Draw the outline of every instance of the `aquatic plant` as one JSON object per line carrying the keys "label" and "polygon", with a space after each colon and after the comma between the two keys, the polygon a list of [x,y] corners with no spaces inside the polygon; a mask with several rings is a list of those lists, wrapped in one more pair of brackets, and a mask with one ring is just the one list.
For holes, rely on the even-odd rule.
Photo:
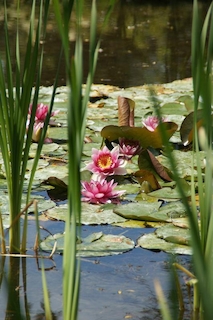
{"label": "aquatic plant", "polygon": [[[138,141],[121,138],[119,138],[119,157],[124,159],[127,160],[131,160],[133,156],[140,154],[142,147],[141,147],[139,142]],[[117,144],[112,144],[115,145]]]}
{"label": "aquatic plant", "polygon": [[[32,139],[34,142],[38,142],[41,137],[42,128],[44,127],[46,118],[47,118],[49,108],[48,106],[43,104],[44,103],[39,103],[36,108],[36,111],[34,121],[33,130]],[[33,104],[30,104],[28,114],[28,118],[26,126],[27,126],[26,129],[28,131],[29,126],[31,118]],[[59,111],[60,110],[55,110],[57,111],[51,112],[50,117],[52,117],[56,115]],[[44,142],[52,142],[52,140],[47,137],[47,132],[46,135]]]}
{"label": "aquatic plant", "polygon": [[[96,29],[97,21],[96,2],[92,0],[90,31],[89,70],[87,78],[85,90],[83,95],[82,87],[83,83],[83,53],[82,49],[83,43],[82,39],[81,26],[83,10],[83,0],[67,0],[60,4],[59,0],[53,0],[54,11],[62,43],[65,59],[67,80],[67,84],[69,88],[68,101],[68,150],[69,160],[68,167],[69,171],[68,198],[69,209],[66,218],[63,258],[63,319],[72,320],[77,320],[80,280],[80,261],[76,256],[76,237],[80,237],[81,227],[80,229],[81,213],[81,191],[80,164],[82,153],[85,133],[86,123],[87,105],[96,65],[98,53],[99,43],[96,38]],[[74,56],[70,62],[69,22],[74,3],[76,12],[76,39]],[[114,1],[110,1],[105,23],[109,17]]]}
{"label": "aquatic plant", "polygon": [[92,151],[92,157],[91,155],[92,160],[93,161],[88,164],[87,163],[86,169],[99,176],[104,177],[111,175],[122,175],[126,174],[126,169],[124,168],[126,164],[125,160],[119,158],[120,153],[119,148],[119,146],[114,147],[111,151],[105,145],[101,150],[93,148]]}
{"label": "aquatic plant", "polygon": [[[27,225],[27,213],[25,217],[23,232],[21,241],[20,225],[21,203],[24,189],[27,193],[26,204],[26,209],[28,204],[32,186],[33,179],[45,137],[53,105],[55,90],[54,86],[50,103],[50,107],[44,123],[36,154],[30,179],[27,188],[24,186],[30,147],[32,142],[34,124],[34,120],[38,103],[39,90],[41,77],[44,48],[41,44],[40,39],[45,39],[45,35],[49,6],[49,1],[41,2],[38,14],[38,23],[36,20],[35,5],[36,1],[32,1],[32,7],[25,55],[23,65],[21,65],[20,60],[19,27],[19,12],[20,14],[19,0],[17,6],[17,18],[16,51],[15,66],[12,66],[12,60],[10,50],[10,40],[8,28],[7,11],[7,1],[4,2],[5,48],[5,69],[0,63],[0,125],[1,129],[0,134],[0,147],[2,154],[8,190],[10,218],[9,239],[9,252],[15,252],[26,251]],[[28,119],[28,112],[31,103],[31,120]],[[16,70],[15,75],[12,69]],[[27,133],[25,128],[28,127]]]}
{"label": "aquatic plant", "polygon": [[158,126],[161,120],[161,122],[166,122],[166,119],[162,117],[160,118],[157,116],[148,116],[148,117],[142,120],[142,124],[150,131],[155,131],[155,130]]}
{"label": "aquatic plant", "polygon": [[[194,100],[194,113],[192,114],[193,126],[191,131],[189,118],[186,124],[190,129],[186,127],[189,138],[184,141],[185,144],[192,141],[193,145],[192,161],[191,204],[183,190],[181,180],[178,173],[175,159],[165,139],[166,151],[170,161],[174,178],[176,182],[189,218],[191,242],[193,253],[193,268],[194,274],[191,283],[194,289],[193,314],[193,319],[208,320],[212,319],[213,307],[211,302],[213,299],[213,277],[212,273],[213,265],[212,252],[213,230],[212,205],[212,176],[213,172],[212,159],[212,78],[213,46],[213,4],[211,3],[203,24],[200,18],[197,0],[194,0],[193,7],[192,42],[191,48],[192,54],[192,69]],[[168,311],[168,307],[164,303],[160,304],[166,315],[163,319],[173,319]],[[201,159],[200,148],[204,151],[207,165],[202,169],[203,164]],[[160,110],[158,100],[153,96],[153,102],[160,118]],[[195,162],[198,171],[197,178],[195,178],[193,172]],[[197,189],[199,202],[199,212],[198,214],[196,199],[196,191]],[[162,128],[162,133],[165,138],[165,132]]]}
{"label": "aquatic plant", "polygon": [[114,183],[114,180],[108,181],[104,179],[99,180],[101,181],[96,181],[92,180],[89,182],[82,182],[82,187],[83,187],[81,192],[83,197],[82,196],[82,201],[88,202],[93,204],[108,203],[114,202],[118,200],[118,198],[126,191],[118,191],[114,190],[118,183]]}

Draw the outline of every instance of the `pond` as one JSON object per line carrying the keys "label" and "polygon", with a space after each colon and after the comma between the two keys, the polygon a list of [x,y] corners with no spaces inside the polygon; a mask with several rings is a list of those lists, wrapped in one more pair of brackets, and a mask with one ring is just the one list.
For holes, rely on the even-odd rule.
{"label": "pond", "polygon": [[[117,2],[108,24],[104,30],[101,37],[101,43],[96,74],[95,73],[94,83],[112,84],[121,87],[126,87],[142,85],[148,83],[163,83],[170,82],[174,80],[186,78],[191,76],[190,64],[191,40],[192,1],[133,1],[123,0]],[[42,81],[44,86],[52,85],[60,52],[61,44],[60,40],[54,20],[54,16],[51,11],[47,31],[47,38],[44,44],[45,51],[44,66]],[[84,55],[85,74],[87,73],[88,67],[89,29],[90,23],[89,19],[90,15],[91,1],[87,0],[85,3],[85,13],[83,25]],[[31,1],[26,1],[22,4],[20,32],[21,51],[25,52],[25,42],[27,31],[27,21],[31,7]],[[16,17],[16,6],[11,2],[9,9],[9,23],[12,39],[12,43],[15,43],[15,30],[16,26],[13,18]],[[100,35],[102,23],[105,17],[107,1],[97,1],[99,16],[98,32]],[[3,18],[0,18],[0,52],[2,53],[4,46],[3,40],[4,38]],[[62,62],[59,85],[65,85],[65,78],[64,65]],[[210,1],[199,2],[200,10],[205,14]],[[74,47],[75,34],[72,30],[70,34],[71,46]],[[15,58],[15,46],[11,44],[11,53]],[[1,8],[1,17],[3,17],[3,8]]]}
{"label": "pond", "polygon": [[[190,77],[190,44],[192,5],[189,1],[178,1],[171,4],[166,1],[145,2],[135,1],[119,1],[103,34],[97,69],[94,82],[113,85],[122,88],[134,87],[149,83],[166,83],[179,79]],[[140,319],[161,319],[160,313],[155,294],[153,282],[156,278],[160,280],[166,296],[172,306],[172,299],[175,292],[170,280],[170,268],[171,256],[161,251],[149,251],[136,246],[132,251],[116,256],[89,258],[82,258],[81,270],[81,287],[79,311],[79,319],[97,320]],[[20,278],[20,284],[15,291],[30,319],[45,319],[43,307],[43,297],[41,281],[41,273],[35,259],[28,258],[26,263],[22,260],[17,274]],[[60,49],[60,41],[51,13],[45,46],[45,64],[42,83],[45,87],[53,84],[56,64]],[[54,319],[62,320],[62,258],[61,254],[54,254],[55,267],[46,272]],[[91,106],[88,122],[88,131],[94,130],[97,137],[96,145],[100,144],[99,132],[106,122],[112,123],[117,121],[114,111],[116,103],[117,93],[105,104],[106,109],[112,107],[112,114],[107,118],[107,110]],[[89,233],[102,231],[107,234],[124,235],[133,240],[137,245],[137,239],[143,234],[154,232],[152,228],[126,228],[110,225],[90,226],[86,225],[82,226],[82,236],[86,237]],[[83,32],[85,47],[84,57],[86,71],[88,67],[87,63],[90,1],[85,1],[87,14],[84,19],[84,27]],[[42,214],[40,223],[52,233],[64,232],[64,223],[60,221],[50,221]],[[13,309],[8,309],[5,317],[7,303],[5,291],[1,290],[0,295],[0,318],[17,319]],[[26,19],[29,15],[30,9],[30,3],[26,1],[22,13],[22,49],[24,49],[26,32]],[[28,254],[32,253],[35,236],[35,224],[33,217],[29,222],[29,231]],[[133,88],[133,94],[139,104],[144,104],[143,87]],[[66,116],[64,104],[58,100],[55,107],[60,109],[58,120],[65,124]],[[190,270],[190,256],[180,255],[176,260]],[[98,1],[100,25],[104,17],[105,1]],[[50,133],[56,140],[60,134],[63,140],[64,131],[59,128],[51,128]],[[10,33],[15,37],[13,16],[15,12],[12,4],[9,13],[11,25]],[[173,90],[169,87],[159,86],[159,92],[165,95]],[[45,88],[40,98],[45,103],[49,98]],[[65,85],[63,66],[62,66],[59,85]],[[184,95],[184,86],[188,94],[188,88],[184,82],[178,94]],[[3,29],[0,21],[0,44],[2,49]],[[49,199],[46,191],[41,190],[39,194]],[[135,119],[139,122],[142,115],[138,112]],[[200,3],[204,13],[208,5]],[[102,119],[97,119],[101,109],[103,113]],[[74,43],[75,35],[71,32],[71,42]],[[46,261],[47,267],[53,267],[52,262]],[[178,313],[178,306],[174,305],[174,312]],[[185,278],[181,275],[181,283],[184,284]],[[189,309],[184,315],[189,318]],[[186,286],[183,292],[187,298]],[[44,231],[42,238],[48,236]],[[8,260],[6,260],[6,271],[8,266]],[[38,176],[35,185],[40,180]],[[13,47],[10,47],[14,56]]]}

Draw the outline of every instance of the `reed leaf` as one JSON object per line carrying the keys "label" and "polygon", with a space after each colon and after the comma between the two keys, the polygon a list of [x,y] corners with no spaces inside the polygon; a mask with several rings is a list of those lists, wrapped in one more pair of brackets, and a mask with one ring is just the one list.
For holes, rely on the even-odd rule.
{"label": "reed leaf", "polygon": [[[7,9],[7,4],[4,0],[4,20],[5,36],[6,70],[5,73],[1,63],[0,68],[0,124],[1,128],[0,137],[0,147],[3,159],[8,189],[10,213],[10,223],[13,227],[10,230],[9,241],[10,245],[9,252],[20,252],[20,220],[15,218],[18,217],[21,210],[21,201],[24,188],[24,179],[27,166],[29,150],[32,140],[34,121],[38,100],[42,69],[44,50],[40,40],[45,38],[49,7],[49,0],[41,1],[39,8],[38,19],[36,23],[35,12],[35,7],[36,1],[34,0],[32,4],[27,43],[23,66],[21,66],[19,43],[19,14],[21,5],[19,1],[17,3],[17,16],[16,49],[15,76],[12,71],[10,47],[10,41],[8,32]],[[50,109],[44,126],[42,132],[42,136],[39,142],[38,147],[30,180],[27,191],[27,202],[28,202],[32,186],[32,182],[46,133],[54,99],[57,82],[53,90]],[[21,244],[21,250],[25,251],[26,247],[27,229],[27,214],[26,216]],[[27,133],[26,128],[29,106],[32,101],[32,113]]]}

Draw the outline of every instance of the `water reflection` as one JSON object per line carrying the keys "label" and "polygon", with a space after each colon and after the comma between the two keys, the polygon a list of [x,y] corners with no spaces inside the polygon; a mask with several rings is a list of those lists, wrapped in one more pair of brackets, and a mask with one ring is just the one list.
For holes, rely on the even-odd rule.
{"label": "water reflection", "polygon": [[[94,82],[100,83],[117,85],[121,87],[126,87],[140,85],[147,83],[163,83],[191,76],[190,65],[190,50],[192,5],[191,1],[151,1],[131,1],[119,0],[116,5],[108,25],[103,34],[96,73]],[[47,39],[44,45],[45,51],[44,68],[42,80],[43,85],[52,85],[54,78],[60,50],[60,40],[54,20],[54,15],[50,11],[50,16],[47,33]],[[89,33],[91,1],[85,0],[85,12],[83,24],[84,52],[84,56],[85,74],[87,74],[88,67]],[[20,22],[21,28],[20,36],[21,46],[21,50],[24,54],[26,44],[27,22],[31,7],[31,1],[25,1],[22,6]],[[16,26],[14,18],[16,17],[16,7],[12,3],[9,9],[9,19],[11,42],[11,52],[15,60],[15,30]],[[99,20],[98,27],[99,33],[106,12],[107,2],[102,0],[98,1],[98,12]],[[4,48],[3,37],[4,30],[3,25],[3,18],[0,19],[0,48]],[[65,84],[65,79],[64,64],[62,63],[60,74],[60,85]],[[74,46],[75,34],[71,28],[70,35],[71,45]],[[199,3],[202,12],[207,11],[208,3]],[[4,61],[3,50],[0,49]],[[0,12],[3,17],[3,7]]]}

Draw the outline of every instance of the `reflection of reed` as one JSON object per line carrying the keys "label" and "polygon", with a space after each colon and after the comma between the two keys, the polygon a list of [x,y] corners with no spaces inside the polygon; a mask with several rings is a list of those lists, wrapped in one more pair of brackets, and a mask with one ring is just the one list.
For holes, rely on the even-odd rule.
{"label": "reflection of reed", "polygon": [[25,319],[22,315],[20,304],[20,296],[19,292],[20,286],[20,258],[9,257],[9,269],[7,281],[7,288],[8,294],[7,303],[7,307],[5,315],[5,319],[13,319],[11,318],[18,319]]}

